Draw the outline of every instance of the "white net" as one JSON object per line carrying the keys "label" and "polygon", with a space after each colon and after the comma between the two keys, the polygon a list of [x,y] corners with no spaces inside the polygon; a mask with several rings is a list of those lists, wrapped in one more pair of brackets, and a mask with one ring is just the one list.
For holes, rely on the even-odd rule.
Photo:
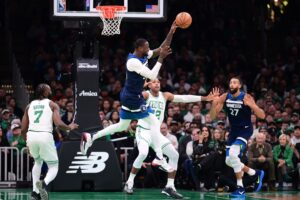
{"label": "white net", "polygon": [[123,16],[124,15],[119,15],[125,12],[123,11],[109,11],[111,12],[115,12],[112,18],[105,18],[103,13],[108,11],[99,11],[99,14],[101,19],[103,23],[103,29],[101,34],[106,36],[117,35],[115,34],[120,34],[120,27]]}

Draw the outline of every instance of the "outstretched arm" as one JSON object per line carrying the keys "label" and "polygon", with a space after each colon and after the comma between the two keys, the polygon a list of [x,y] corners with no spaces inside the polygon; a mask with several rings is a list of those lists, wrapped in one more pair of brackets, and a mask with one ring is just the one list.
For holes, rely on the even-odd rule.
{"label": "outstretched arm", "polygon": [[253,111],[255,115],[259,118],[264,119],[265,117],[265,113],[262,109],[258,107],[254,100],[252,96],[248,94],[246,94],[244,98],[244,104],[250,107]]}
{"label": "outstretched arm", "polygon": [[224,105],[224,103],[226,99],[227,93],[224,94],[220,96],[221,97],[215,99],[214,101],[213,99],[212,106],[210,111],[210,115],[212,119],[215,119],[217,115],[222,109]]}
{"label": "outstretched arm", "polygon": [[168,34],[163,42],[160,46],[160,47],[157,48],[152,51],[153,53],[151,57],[152,58],[154,58],[160,55],[161,48],[165,46],[170,46],[170,45],[172,41],[173,36],[176,30],[177,26],[175,22],[175,20],[172,25]]}
{"label": "outstretched arm", "polygon": [[211,101],[218,97],[219,95],[219,90],[218,88],[214,88],[212,92],[207,96],[203,96],[189,95],[175,95],[171,93],[167,92],[164,93],[164,96],[167,101],[171,101],[177,103],[190,103],[204,101]]}

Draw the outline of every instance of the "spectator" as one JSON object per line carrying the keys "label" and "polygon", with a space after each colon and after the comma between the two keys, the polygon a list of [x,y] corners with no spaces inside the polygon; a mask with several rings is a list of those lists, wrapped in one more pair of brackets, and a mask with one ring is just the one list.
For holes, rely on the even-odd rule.
{"label": "spectator", "polygon": [[98,113],[99,114],[100,122],[101,122],[106,119],[104,112],[100,110]]}
{"label": "spectator", "polygon": [[185,172],[189,180],[189,178],[191,178],[196,189],[199,190],[200,188],[200,182],[194,170],[193,162],[192,157],[194,153],[194,149],[198,146],[199,142],[199,139],[200,129],[196,128],[195,127],[192,131],[192,141],[188,142],[186,146],[186,152],[184,157],[186,157],[185,161],[184,162],[184,166]]}
{"label": "spectator", "polygon": [[292,137],[291,138],[291,146],[294,151],[293,160],[293,162],[294,166],[298,168],[298,172],[296,172],[296,173],[293,178],[294,178],[293,181],[294,189],[298,190],[298,185],[300,174],[300,125],[296,125],[294,128],[294,132]]}
{"label": "spectator", "polygon": [[104,113],[105,114],[107,119],[110,117],[112,111],[111,108],[111,104],[109,100],[103,100],[102,108],[101,109]]}
{"label": "spectator", "polygon": [[14,112],[13,114],[19,118],[20,120],[23,116],[23,112],[22,109],[17,106],[16,103],[16,99],[13,97],[9,100],[8,105],[9,106],[11,106],[13,108]]}
{"label": "spectator", "polygon": [[274,159],[276,168],[277,168],[278,180],[279,183],[278,190],[282,190],[283,188],[283,180],[284,182],[285,178],[288,178],[288,174],[293,168],[292,158],[293,156],[293,152],[292,148],[288,145],[288,136],[284,134],[281,134],[279,138],[279,142],[280,144],[275,146],[273,150]]}
{"label": "spectator", "polygon": [[13,136],[12,140],[10,144],[13,147],[15,147],[19,149],[20,152],[25,146],[26,148],[26,143],[24,139],[21,136],[21,126],[17,124],[13,124],[11,128],[12,130]]}
{"label": "spectator", "polygon": [[181,165],[187,158],[186,152],[187,142],[188,144],[191,140],[192,141],[191,131],[192,129],[190,126],[190,122],[186,122],[184,126],[184,131],[183,129],[184,136],[182,136],[178,142],[179,144],[178,150],[179,154],[179,164],[177,165],[181,166]]}
{"label": "spectator", "polygon": [[120,119],[119,116],[119,112],[117,111],[113,111],[111,112],[110,113],[109,120],[114,124],[118,123]]}
{"label": "spectator", "polygon": [[184,121],[188,121],[191,122],[195,119],[200,120],[200,122],[204,121],[205,120],[204,115],[203,117],[200,111],[200,107],[199,104],[193,104],[193,107],[192,105],[191,111],[190,111],[183,117],[184,119]]}
{"label": "spectator", "polygon": [[[10,144],[13,138],[13,132],[11,128],[9,129],[11,130],[8,130],[6,134],[7,140]],[[21,120],[19,119],[15,119],[13,120],[12,120],[10,128],[11,126],[12,128],[14,124],[16,124],[20,126],[21,126]]]}
{"label": "spectator", "polygon": [[175,148],[177,151],[178,149],[178,141],[176,137],[176,136],[173,135],[169,133],[167,124],[166,123],[162,123],[160,130],[163,135],[167,138],[168,138],[168,139]]}
{"label": "spectator", "polygon": [[269,190],[274,191],[275,191],[275,180],[276,182],[275,174],[275,170],[273,158],[272,147],[270,144],[266,143],[266,137],[265,133],[261,132],[259,132],[256,136],[255,141],[250,147],[248,151],[248,164],[250,168],[256,169],[256,168],[264,170],[267,173],[268,177],[267,181],[268,181]]}
{"label": "spectator", "polygon": [[194,164],[199,166],[199,170],[201,170],[200,174],[199,174],[204,181],[204,188],[201,188],[205,191],[206,187],[207,190],[213,189],[213,181],[212,177],[208,177],[212,175],[206,173],[211,170],[209,168],[212,166],[202,166],[201,161],[202,161],[211,154],[215,152],[215,148],[214,144],[215,144],[212,138],[210,130],[206,125],[201,128],[201,132],[199,136],[198,145],[194,147],[193,154],[193,160]]}
{"label": "spectator", "polygon": [[182,132],[180,130],[180,126],[178,122],[174,120],[173,120],[170,125],[170,132],[173,136],[174,135],[177,139],[178,142],[182,136]]}
{"label": "spectator", "polygon": [[216,128],[217,129],[221,130],[225,130],[225,122],[221,120],[220,119],[217,123]]}
{"label": "spectator", "polygon": [[10,117],[11,115],[10,110],[6,109],[5,108],[2,112],[2,116],[1,125],[3,131],[6,135],[7,130],[9,129],[10,121]]}
{"label": "spectator", "polygon": [[65,107],[66,111],[62,117],[62,121],[66,124],[68,125],[72,122],[73,118],[74,107],[73,102],[69,100],[69,101],[66,102]]}
{"label": "spectator", "polygon": [[295,125],[300,124],[299,115],[298,113],[294,112],[293,114],[292,112],[291,121],[291,127],[294,127]]}
{"label": "spectator", "polygon": [[0,125],[0,147],[8,146],[6,145],[8,144],[4,142],[8,140],[5,139],[5,134],[4,136],[3,131]]}

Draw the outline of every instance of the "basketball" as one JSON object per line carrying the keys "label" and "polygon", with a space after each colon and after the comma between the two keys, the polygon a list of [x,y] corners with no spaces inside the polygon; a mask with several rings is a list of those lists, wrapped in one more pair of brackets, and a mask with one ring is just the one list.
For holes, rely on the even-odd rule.
{"label": "basketball", "polygon": [[181,28],[184,29],[188,28],[191,24],[192,22],[192,18],[190,14],[186,12],[179,12],[181,13],[177,14],[176,19],[176,25]]}

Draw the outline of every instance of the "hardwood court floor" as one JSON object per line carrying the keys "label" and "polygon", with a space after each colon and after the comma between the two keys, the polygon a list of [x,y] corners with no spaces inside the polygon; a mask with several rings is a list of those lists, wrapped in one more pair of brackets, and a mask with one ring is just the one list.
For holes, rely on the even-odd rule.
{"label": "hardwood court floor", "polygon": [[[127,195],[121,192],[50,192],[50,200],[159,200],[172,199],[160,193],[162,191],[158,189],[137,189],[133,195]],[[271,192],[249,193],[247,195],[246,200],[277,200],[281,199],[290,200],[300,200],[300,191],[296,192]],[[207,193],[203,193],[194,191],[182,190],[178,191],[184,195],[184,199],[203,200],[221,200],[230,199],[226,193],[217,193],[213,192]],[[30,200],[30,189],[0,189],[0,200]]]}

